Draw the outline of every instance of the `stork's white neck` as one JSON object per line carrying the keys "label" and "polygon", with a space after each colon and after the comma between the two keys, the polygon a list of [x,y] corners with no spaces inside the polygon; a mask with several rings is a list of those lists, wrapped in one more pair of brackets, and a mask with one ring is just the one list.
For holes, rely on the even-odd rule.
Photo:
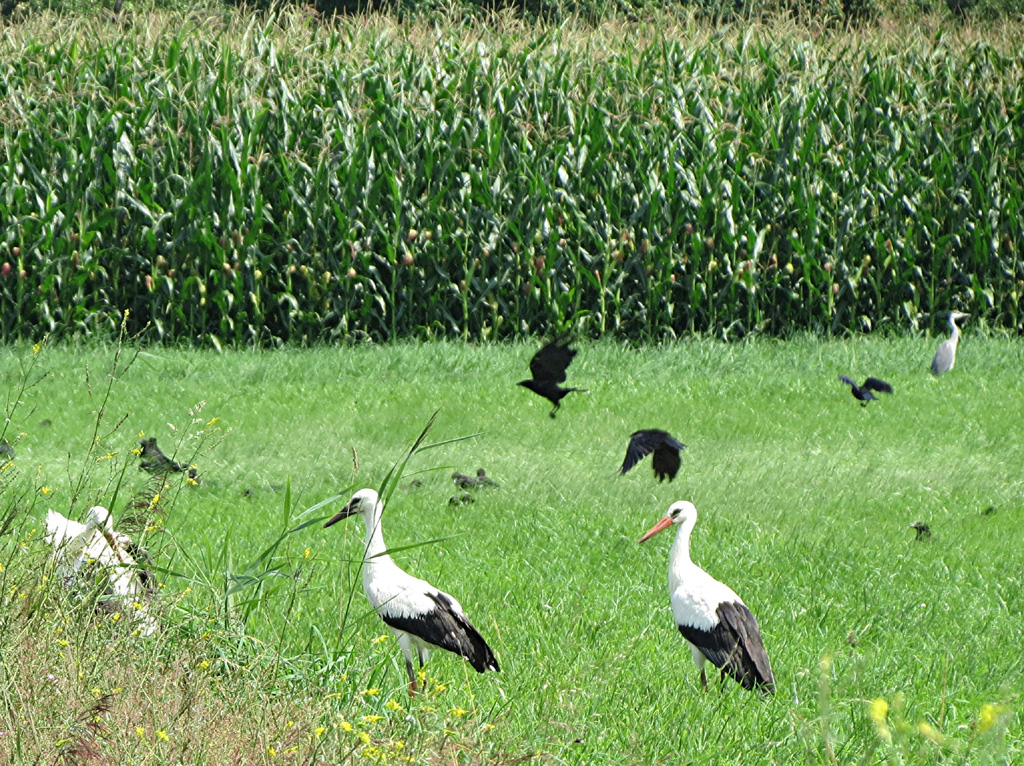
{"label": "stork's white neck", "polygon": [[387,549],[383,538],[381,526],[381,519],[383,511],[383,504],[379,500],[375,505],[373,512],[364,514],[365,526],[366,531],[365,536],[364,567],[369,567],[385,562],[392,563],[391,557],[386,554]]}
{"label": "stork's white neck", "polygon": [[669,560],[669,575],[670,589],[674,589],[676,584],[684,579],[687,573],[691,571],[696,566],[690,556],[690,538],[696,522],[696,518],[688,518],[679,524],[675,540],[670,551]]}
{"label": "stork's white neck", "polygon": [[951,330],[951,339],[956,340],[959,338],[960,331],[953,317],[949,317],[949,323]]}

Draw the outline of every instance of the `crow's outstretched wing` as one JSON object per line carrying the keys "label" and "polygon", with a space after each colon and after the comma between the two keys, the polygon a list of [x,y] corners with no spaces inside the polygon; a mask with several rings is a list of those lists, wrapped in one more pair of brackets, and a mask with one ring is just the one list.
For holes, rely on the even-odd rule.
{"label": "crow's outstretched wing", "polygon": [[686,448],[686,444],[681,443],[665,431],[658,429],[646,429],[634,432],[631,436],[624,461],[620,470],[621,475],[627,473],[636,463],[649,454],[654,453],[654,469],[660,480],[666,475],[670,475],[670,481],[677,473],[680,463],[678,452]]}
{"label": "crow's outstretched wing", "polygon": [[531,360],[530,367],[532,378],[537,381],[565,382],[566,378],[566,371],[577,351],[569,347],[569,341],[555,340],[548,343],[537,352]]}
{"label": "crow's outstretched wing", "polygon": [[893,391],[892,386],[886,382],[872,377],[868,377],[863,384],[863,388],[867,389],[891,394]]}

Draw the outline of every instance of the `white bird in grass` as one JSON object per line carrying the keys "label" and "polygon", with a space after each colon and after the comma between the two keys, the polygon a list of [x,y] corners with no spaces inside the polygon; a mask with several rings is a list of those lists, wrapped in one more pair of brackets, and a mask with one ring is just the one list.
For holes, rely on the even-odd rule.
{"label": "white bird in grass", "polygon": [[957,320],[969,317],[968,313],[952,311],[947,318],[951,333],[949,338],[940,344],[932,360],[931,373],[935,376],[939,376],[953,369],[955,363],[960,331],[956,324]]}
{"label": "white bird in grass", "polygon": [[143,602],[152,594],[150,573],[139,565],[138,558],[148,558],[148,554],[124,534],[115,532],[109,511],[101,506],[94,506],[87,512],[85,524],[71,520],[53,510],[48,511],[46,520],[47,534],[45,539],[52,545],[56,572],[66,586],[74,586],[79,576],[92,567],[96,567],[100,575],[107,578],[105,593],[121,601],[121,608],[130,613],[142,624],[142,635],[150,635],[156,630],[156,623]]}
{"label": "white bird in grass", "polygon": [[670,506],[667,515],[651,528],[638,542],[644,542],[673,524],[680,525],[670,553],[669,578],[670,599],[677,627],[690,646],[692,657],[701,674],[702,686],[708,688],[704,665],[707,659],[721,669],[721,676],[730,675],[746,689],[757,688],[764,693],[774,693],[775,682],[769,659],[763,644],[756,619],[737,594],[696,565],[690,558],[689,541],[697,519],[696,507],[688,501],[679,501]]}
{"label": "white bird in grass", "polygon": [[423,580],[413,577],[398,567],[387,553],[381,530],[382,503],[377,492],[371,489],[363,489],[353,495],[349,502],[340,512],[324,524],[325,528],[343,519],[359,514],[364,515],[366,536],[362,576],[364,592],[373,608],[395,635],[405,658],[409,682],[409,693],[412,697],[418,689],[412,661],[414,654],[418,656],[420,667],[426,662],[430,648],[439,647],[460,655],[470,662],[476,672],[499,671],[499,665],[491,649],[470,622],[457,600]]}

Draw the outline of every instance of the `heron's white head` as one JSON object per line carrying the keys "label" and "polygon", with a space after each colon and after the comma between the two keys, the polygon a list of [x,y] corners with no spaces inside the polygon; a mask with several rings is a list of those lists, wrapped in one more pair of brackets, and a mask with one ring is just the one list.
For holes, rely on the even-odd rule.
{"label": "heron's white head", "polygon": [[697,516],[697,511],[693,503],[688,501],[677,501],[670,506],[666,515],[646,533],[638,542],[642,543],[671,526],[681,524],[686,525],[687,529],[692,529],[696,522]]}
{"label": "heron's white head", "polygon": [[950,325],[954,325],[956,321],[959,321],[960,319],[969,318],[970,314],[964,312],[952,311],[949,313],[948,320]]}
{"label": "heron's white head", "polygon": [[354,515],[361,514],[372,514],[380,502],[378,493],[374,489],[365,488],[355,493],[343,509],[324,524],[324,528],[331,526],[339,521]]}

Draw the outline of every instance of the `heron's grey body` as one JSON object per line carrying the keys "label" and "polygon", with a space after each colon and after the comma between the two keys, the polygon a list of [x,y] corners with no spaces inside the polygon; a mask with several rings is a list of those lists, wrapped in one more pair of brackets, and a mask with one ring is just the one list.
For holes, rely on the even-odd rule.
{"label": "heron's grey body", "polygon": [[932,361],[931,372],[934,376],[939,376],[953,369],[955,363],[960,331],[955,321],[971,316],[962,312],[950,312],[948,319],[951,332],[950,337],[941,343]]}

